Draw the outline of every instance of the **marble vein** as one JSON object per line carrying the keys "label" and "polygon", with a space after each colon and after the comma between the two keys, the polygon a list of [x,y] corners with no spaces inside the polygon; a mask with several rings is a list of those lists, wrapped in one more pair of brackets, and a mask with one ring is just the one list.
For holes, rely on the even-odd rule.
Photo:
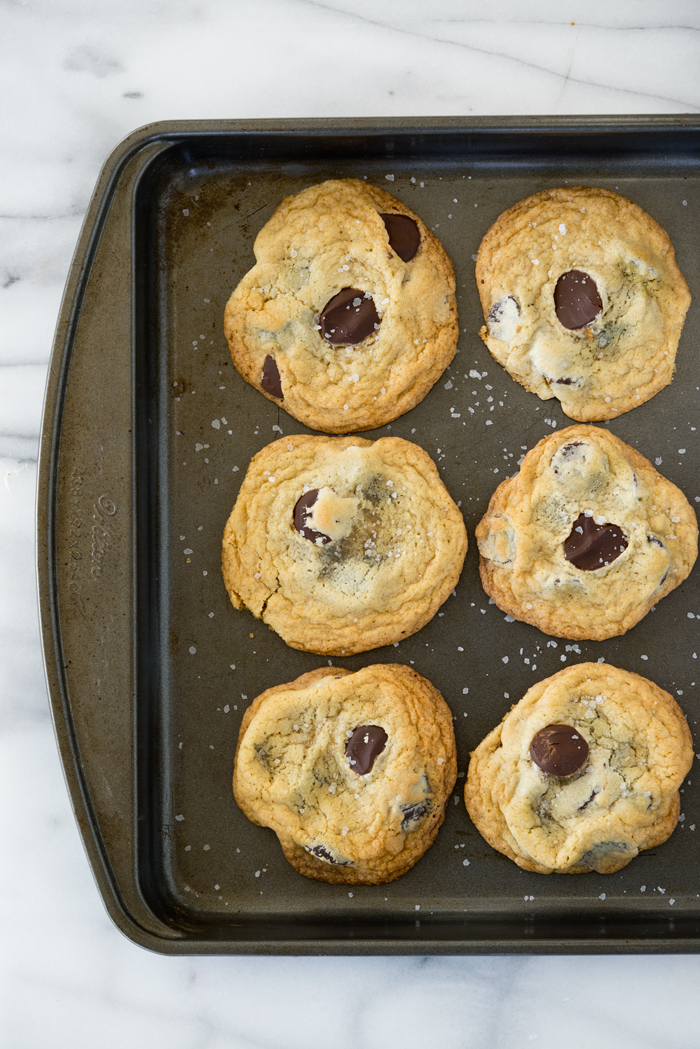
{"label": "marble vein", "polygon": [[[456,48],[466,52],[501,59],[517,68],[530,69],[538,73],[559,78],[561,75],[539,64],[493,49],[478,47],[455,40],[430,34],[418,32],[407,27],[394,25],[364,16],[354,12],[345,11],[314,0],[294,0],[299,4],[338,14],[343,14],[353,21],[361,22],[387,31],[414,38],[423,39],[452,48]],[[698,111],[700,105],[688,100],[661,94],[622,88],[599,81],[566,75],[564,88],[567,82],[588,87],[602,88],[624,95],[682,106],[689,111]],[[462,22],[458,24],[472,24]]]}

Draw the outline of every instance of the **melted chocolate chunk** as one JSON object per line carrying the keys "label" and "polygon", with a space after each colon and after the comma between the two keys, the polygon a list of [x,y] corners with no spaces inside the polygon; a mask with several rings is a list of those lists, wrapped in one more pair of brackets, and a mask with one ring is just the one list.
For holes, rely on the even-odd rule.
{"label": "melted chocolate chunk", "polygon": [[588,760],[589,748],[585,740],[574,727],[564,724],[548,725],[537,733],[530,744],[530,755],[535,764],[546,773],[560,777],[568,777],[582,769]]}
{"label": "melted chocolate chunk", "polygon": [[388,737],[385,731],[379,726],[368,726],[364,725],[355,729],[346,746],[346,755],[354,772],[359,775],[365,775],[370,772],[377,757],[385,748]]}
{"label": "melted chocolate chunk", "polygon": [[586,801],[579,805],[577,811],[584,811],[593,800],[596,795],[597,791],[594,789],[586,800]]}
{"label": "melted chocolate chunk", "polygon": [[262,374],[262,386],[265,391],[276,398],[284,399],[284,395],[282,390],[280,374],[276,362],[273,357],[267,355],[264,362]]}
{"label": "melted chocolate chunk", "polygon": [[[575,449],[584,445],[584,442],[580,441],[575,441],[562,446],[556,454],[554,458],[558,457],[566,462],[576,457],[580,453],[574,452]],[[556,475],[560,473],[559,467],[553,464],[553,471]]]}
{"label": "melted chocolate chunk", "polygon": [[592,517],[581,513],[572,526],[572,531],[564,543],[564,549],[567,560],[582,571],[592,571],[610,564],[627,548],[628,544],[625,534],[617,525],[609,523],[597,525]]}
{"label": "melted chocolate chunk", "polygon": [[432,804],[428,798],[418,803],[401,807],[402,816],[401,829],[405,831],[411,830],[411,825],[415,825],[423,821],[432,809]]}
{"label": "melted chocolate chunk", "polygon": [[602,310],[602,302],[595,281],[588,275],[578,270],[571,270],[559,277],[554,292],[554,303],[556,315],[563,326],[570,330],[582,328],[591,323]]}
{"label": "melted chocolate chunk", "polygon": [[295,529],[306,539],[317,545],[326,545],[332,541],[330,536],[306,526],[306,522],[319,495],[319,489],[312,489],[301,496],[297,501],[294,508],[293,520]]}
{"label": "melted chocolate chunk", "polygon": [[656,536],[652,535],[647,535],[648,542],[659,547],[663,548],[663,543]]}
{"label": "melted chocolate chunk", "polygon": [[388,232],[390,248],[406,263],[414,258],[420,245],[420,231],[415,221],[407,216],[395,214],[382,213],[380,215]]}
{"label": "melted chocolate chunk", "polygon": [[492,305],[489,310],[487,320],[496,324],[500,324],[509,313],[516,317],[520,315],[520,307],[518,301],[512,296],[507,296]]}
{"label": "melted chocolate chunk", "polygon": [[334,865],[349,865],[350,861],[335,858],[334,855],[324,846],[320,844],[313,846],[306,846],[306,851],[324,861]]}
{"label": "melted chocolate chunk", "polygon": [[592,869],[597,869],[597,865],[606,860],[614,856],[628,856],[631,854],[635,855],[636,851],[635,847],[629,843],[621,841],[608,841],[597,843],[589,850],[581,856],[580,862]]}
{"label": "melted chocolate chunk", "polygon": [[323,339],[334,345],[354,345],[361,342],[376,330],[380,323],[380,319],[371,296],[361,290],[350,288],[345,288],[329,300],[320,315],[319,322]]}

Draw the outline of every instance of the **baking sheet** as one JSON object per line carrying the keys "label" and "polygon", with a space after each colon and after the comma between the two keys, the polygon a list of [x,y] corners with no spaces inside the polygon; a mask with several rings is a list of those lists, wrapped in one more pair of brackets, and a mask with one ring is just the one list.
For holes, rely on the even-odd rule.
{"label": "baking sheet", "polygon": [[[683,788],[682,821],[668,844],[640,855],[619,874],[562,877],[528,874],[486,845],[469,820],[461,799],[468,754],[530,685],[572,663],[600,659],[650,677],[677,698],[697,735],[700,602],[697,571],[627,635],[603,642],[568,643],[505,617],[481,589],[474,530],[495,488],[539,439],[569,423],[556,401],[542,402],[522,389],[491,358],[477,333],[482,322],[473,264],[482,235],[502,210],[535,191],[568,183],[605,186],[633,199],[669,232],[692,294],[698,291],[698,121],[661,118],[482,120],[223,123],[161,125],[138,132],[116,151],[103,174],[77,253],[57,335],[43,436],[40,564],[46,657],[57,731],[71,794],[103,897],[119,926],[136,941],[161,951],[420,952],[510,950],[696,950],[700,939],[700,878],[697,861],[700,811],[693,771]],[[272,831],[251,825],[235,806],[230,787],[233,755],[243,710],[262,690],[329,662],[294,650],[251,614],[232,609],[219,573],[221,535],[252,454],[284,434],[311,432],[242,381],[231,364],[222,330],[223,307],[234,286],[254,262],[252,241],[283,197],[318,181],[339,177],[363,178],[392,192],[417,212],[443,243],[455,266],[460,324],[459,353],[419,407],[366,437],[391,434],[415,441],[430,453],[465,517],[470,546],[459,586],[430,624],[398,645],[331,662],[352,670],[377,662],[407,662],[439,688],[454,713],[460,777],[436,843],[409,873],[387,886],[336,886],[304,879],[286,863]],[[690,306],[673,384],[645,405],[604,426],[646,455],[693,503],[700,502],[697,456],[700,427],[697,305]]]}

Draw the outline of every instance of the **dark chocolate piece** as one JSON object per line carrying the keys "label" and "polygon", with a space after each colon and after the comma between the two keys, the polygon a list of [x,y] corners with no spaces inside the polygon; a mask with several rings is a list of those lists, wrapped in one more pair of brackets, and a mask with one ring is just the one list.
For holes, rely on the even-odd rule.
{"label": "dark chocolate piece", "polygon": [[319,495],[319,489],[312,489],[301,496],[297,501],[294,508],[293,520],[295,529],[306,539],[317,545],[326,545],[332,541],[330,536],[306,526],[306,522]]}
{"label": "dark chocolate piece", "polygon": [[402,816],[401,829],[405,831],[415,828],[416,825],[423,821],[432,810],[432,804],[429,798],[414,804],[401,807]]}
{"label": "dark chocolate piece", "polygon": [[574,727],[564,724],[548,725],[537,733],[530,744],[530,755],[535,764],[546,773],[560,777],[568,777],[582,769],[588,760],[589,748],[585,740]]}
{"label": "dark chocolate piece", "polygon": [[388,232],[390,248],[406,263],[414,258],[420,245],[420,231],[415,221],[408,216],[396,214],[382,213],[380,215]]}
{"label": "dark chocolate piece", "polygon": [[602,302],[595,281],[587,274],[578,270],[572,270],[561,275],[557,282],[554,292],[554,303],[556,315],[563,326],[570,330],[583,328],[592,322],[602,309]]}
{"label": "dark chocolate piece", "polygon": [[264,362],[262,374],[262,386],[265,391],[276,398],[284,399],[284,395],[282,390],[280,374],[275,360],[272,356],[267,355]]}
{"label": "dark chocolate piece", "polygon": [[324,846],[320,844],[312,846],[305,846],[307,852],[326,862],[335,865],[351,865],[349,861],[337,858]]}
{"label": "dark chocolate piece", "polygon": [[592,571],[610,564],[621,555],[628,545],[627,539],[623,531],[615,524],[607,523],[600,525],[596,524],[593,517],[581,513],[572,526],[572,531],[564,543],[564,549],[567,560],[582,571]]}
{"label": "dark chocolate piece", "polygon": [[354,288],[345,288],[329,300],[320,315],[319,322],[323,339],[334,345],[354,345],[360,343],[378,328],[380,321],[373,299],[370,294]]}
{"label": "dark chocolate piece", "polygon": [[346,746],[346,755],[354,772],[359,775],[365,775],[370,772],[377,757],[385,748],[388,736],[382,727],[374,725],[364,725],[355,729]]}

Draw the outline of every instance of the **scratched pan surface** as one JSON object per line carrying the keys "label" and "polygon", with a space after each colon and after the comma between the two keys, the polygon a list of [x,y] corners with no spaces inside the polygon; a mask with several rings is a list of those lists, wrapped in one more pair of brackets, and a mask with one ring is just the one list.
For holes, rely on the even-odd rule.
{"label": "scratched pan surface", "polygon": [[[138,943],[162,952],[372,953],[486,951],[696,951],[700,942],[700,786],[692,772],[684,788],[682,822],[667,845],[641,855],[619,874],[557,878],[526,873],[486,845],[468,820],[461,798],[469,752],[533,683],[575,662],[600,659],[647,675],[678,698],[699,744],[700,599],[697,571],[625,637],[571,645],[507,618],[484,596],[478,577],[474,530],[497,483],[514,472],[524,451],[567,421],[557,404],[526,393],[493,361],[476,333],[482,321],[473,272],[478,243],[493,220],[514,202],[545,187],[583,183],[616,189],[642,206],[669,232],[692,293],[699,297],[700,121],[649,117],[310,122],[220,122],[155,125],[135,133],[116,150],[102,173],[76,253],[58,326],[45,412],[39,507],[39,564],[45,657],[57,734],[71,797],[100,891],[117,925]],[[465,517],[471,545],[457,591],[425,629],[397,645],[333,662],[353,670],[375,662],[406,662],[437,685],[453,711],[461,775],[436,843],[412,871],[388,886],[347,888],[305,880],[286,863],[272,831],[251,825],[236,808],[230,786],[234,750],[243,709],[263,690],[327,662],[293,650],[249,613],[232,610],[219,573],[221,534],[251,456],[280,435],[310,432],[247,385],[233,369],[222,332],[223,305],[253,261],[253,239],[284,196],[325,178],[359,177],[388,189],[420,214],[443,243],[455,266],[460,323],[459,354],[436,386],[413,412],[366,436],[399,435],[429,451]],[[674,383],[651,401],[607,426],[653,461],[694,502],[700,500],[698,306],[692,305],[682,338]]]}

